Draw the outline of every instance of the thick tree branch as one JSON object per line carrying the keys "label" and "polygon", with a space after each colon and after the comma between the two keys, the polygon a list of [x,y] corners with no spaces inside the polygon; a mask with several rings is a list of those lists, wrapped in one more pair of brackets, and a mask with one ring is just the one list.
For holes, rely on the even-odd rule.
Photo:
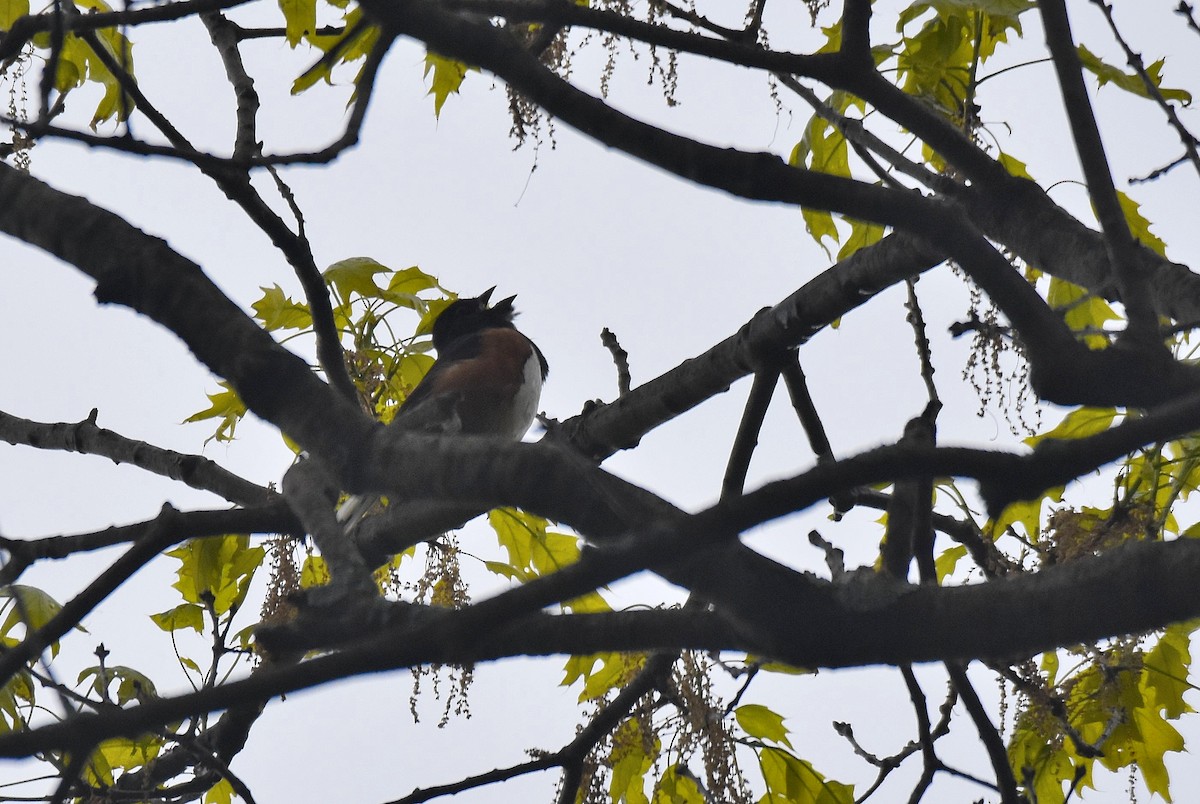
{"label": "thick tree branch", "polygon": [[[429,609],[411,631],[413,642],[393,640],[394,628],[345,650],[286,668],[267,667],[245,679],[174,698],[152,700],[138,706],[99,715],[80,715],[68,724],[57,724],[27,732],[0,735],[0,757],[24,756],[53,747],[85,745],[109,736],[139,734],[158,724],[179,720],[191,714],[226,708],[242,702],[268,699],[281,693],[309,688],[335,679],[425,663],[429,651],[441,655],[440,663],[471,662],[467,655],[494,653],[493,659],[508,654],[514,639],[520,644],[517,651],[531,655],[548,655],[560,649],[567,653],[586,653],[601,634],[619,635],[613,649],[623,651],[645,651],[655,644],[671,647],[694,641],[708,649],[739,642],[719,616],[698,610],[654,610],[566,616],[539,614],[517,619],[494,631],[479,632],[474,615],[456,625],[444,618],[451,611]],[[547,647],[561,640],[562,644],[550,652]],[[490,660],[481,654],[480,661]]]}
{"label": "thick tree branch", "polygon": [[682,31],[660,24],[644,22],[621,13],[577,5],[564,0],[452,0],[438,5],[448,12],[468,11],[478,15],[505,17],[510,23],[533,22],[556,26],[578,26],[619,35],[646,44],[700,56],[739,66],[810,77],[828,84],[836,84],[843,60],[839,53],[805,54],[770,51],[747,39],[741,32],[723,28],[715,31],[723,38],[716,38],[689,31]]}
{"label": "thick tree branch", "polygon": [[334,504],[337,498],[337,490],[317,460],[306,459],[295,463],[284,476],[283,493],[290,507],[312,537],[329,567],[331,578],[329,585],[321,587],[321,591],[343,598],[373,599],[377,593],[377,587],[371,576],[371,569],[353,543],[345,538],[343,526],[336,518]]}
{"label": "thick tree branch", "polygon": [[[220,373],[231,378],[250,407],[329,459],[349,478],[349,463],[365,460],[370,470],[397,472],[393,458],[420,455],[431,476],[447,480],[437,470],[437,453],[367,453],[358,449],[373,429],[351,404],[341,404],[344,415],[336,415],[340,404],[302,363],[276,345],[208,284],[196,268],[132,228],[82,202],[56,194],[9,169],[0,169],[0,196],[18,201],[0,211],[0,226],[69,259],[100,279],[99,296],[106,299],[119,298],[172,328]],[[1074,477],[1133,448],[1138,437],[1154,440],[1197,427],[1194,412],[1174,410],[1126,423],[1107,434],[1072,443],[1065,454],[1048,446],[1029,459],[960,451],[940,451],[922,456],[894,454],[817,469],[796,488],[778,487],[747,496],[744,512],[722,511],[722,524],[753,522],[807,505],[839,488],[910,474],[966,474],[1007,479],[993,488],[994,503],[1015,494],[1014,478],[1039,491],[1060,476]],[[539,447],[515,445],[485,448],[465,465],[494,466],[512,488],[501,494],[488,490],[486,470],[460,473],[475,485],[463,501],[492,494],[499,502],[529,502],[532,510],[553,508],[545,503],[548,491],[516,488],[522,476],[488,450],[539,451]],[[101,224],[126,234],[119,269],[103,257],[113,250],[93,247],[90,239],[71,239],[45,225],[46,212],[61,205],[77,210],[79,216]],[[747,571],[770,566],[741,551],[741,564],[731,563],[729,577],[715,578],[701,566],[689,566],[684,583],[733,605],[731,590],[755,587]],[[403,490],[396,478],[358,476],[361,483],[376,482],[380,491],[391,487],[417,498],[448,488],[424,481]],[[602,509],[572,513],[570,518],[593,526]],[[537,457],[529,478],[544,479],[548,465]],[[597,499],[587,482],[571,487],[592,503]],[[168,280],[180,289],[164,299],[162,281]],[[615,533],[627,532],[634,523],[617,519]],[[270,366],[270,381],[247,368]],[[478,449],[462,438],[457,450]],[[187,299],[187,304],[167,303],[174,298]],[[747,610],[744,603],[732,607],[740,613]],[[38,210],[37,221],[24,210]],[[154,265],[153,272],[142,273],[143,266]],[[794,574],[786,576],[788,585],[795,584]]]}
{"label": "thick tree branch", "polygon": [[[735,49],[722,50],[705,39],[703,56],[777,72],[807,75],[864,98],[879,111],[923,139],[971,182],[955,194],[969,201],[973,218],[983,230],[1041,269],[1097,292],[1112,296],[1112,273],[1103,236],[1085,227],[1050,200],[1034,182],[1011,175],[947,119],[878,74],[868,60],[855,60],[855,46],[846,47],[827,63],[796,54],[774,54],[753,47],[754,54],[743,54]],[[1182,266],[1171,264],[1144,248],[1137,248],[1133,271],[1145,278],[1156,313],[1181,320],[1200,319],[1200,278]],[[672,47],[685,52],[700,52],[694,33],[671,32],[678,40],[660,41],[653,36],[657,27],[632,20],[609,23],[614,14],[577,7],[561,10],[563,15],[594,14],[584,23],[582,15],[572,24],[588,24],[636,39]],[[860,3],[848,3],[846,9],[852,20],[869,18],[869,9],[859,12]],[[505,2],[506,7],[540,7],[540,3]],[[864,24],[847,25],[852,43],[856,31],[865,29]],[[559,4],[551,2],[544,5],[558,13]]]}
{"label": "thick tree branch", "polygon": [[482,662],[506,656],[644,649],[654,646],[749,650],[809,667],[1027,654],[1119,633],[1132,633],[1200,615],[1200,595],[1192,582],[1200,568],[1200,544],[1182,539],[1176,542],[1130,544],[1097,558],[1077,561],[1003,583],[950,588],[905,586],[890,602],[880,603],[854,585],[809,581],[813,592],[801,593],[795,587],[781,597],[770,574],[738,579],[749,597],[771,598],[745,601],[748,606],[764,605],[771,610],[779,630],[766,644],[729,629],[723,617],[700,611],[643,611],[596,615],[525,615],[500,628],[482,630],[473,610],[430,612],[412,627],[388,628],[370,640],[291,668],[263,671],[250,678],[177,698],[160,700],[101,716],[83,714],[70,722],[0,737],[0,756],[16,757],[119,735],[134,735],[159,723],[313,686],[338,678],[431,662]]}

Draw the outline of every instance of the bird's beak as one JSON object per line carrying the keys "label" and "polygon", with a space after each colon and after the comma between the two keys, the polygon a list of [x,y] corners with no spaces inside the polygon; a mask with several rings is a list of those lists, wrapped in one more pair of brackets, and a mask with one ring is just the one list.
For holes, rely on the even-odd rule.
{"label": "bird's beak", "polygon": [[480,307],[485,308],[487,307],[491,296],[497,287],[493,286],[487,290],[478,297],[477,298],[480,303]]}

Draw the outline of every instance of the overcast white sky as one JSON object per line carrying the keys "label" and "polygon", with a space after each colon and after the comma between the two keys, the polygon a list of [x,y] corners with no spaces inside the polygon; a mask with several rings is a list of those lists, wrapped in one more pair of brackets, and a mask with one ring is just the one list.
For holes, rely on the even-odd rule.
{"label": "overcast white sky", "polygon": [[[388,57],[360,146],[331,167],[287,170],[320,265],[363,254],[398,269],[415,263],[465,295],[496,285],[502,295],[517,293],[521,328],[543,347],[552,369],[541,407],[552,417],[573,416],[587,399],[614,397],[616,376],[597,335],[607,325],[628,349],[635,385],[706,349],[829,265],[792,208],[749,203],[695,187],[592,144],[562,126],[540,153],[511,149],[504,92],[476,73],[435,121],[421,78],[423,49],[405,41]],[[524,759],[524,748],[558,748],[574,735],[576,690],[559,689],[560,659],[480,668],[471,695],[473,719],[437,730],[440,705],[425,696],[421,725],[410,723],[408,673],[348,682],[272,704],[233,766],[261,801],[382,800]],[[0,338],[6,382],[0,385],[0,410],[42,421],[78,421],[98,406],[101,426],[183,452],[199,451],[259,483],[278,481],[291,457],[274,432],[247,422],[233,446],[201,443],[212,429],[178,422],[202,407],[215,382],[171,335],[122,308],[100,308],[81,274],[15,242],[0,242]],[[298,284],[265,237],[195,169],[47,142],[33,151],[33,172],[60,189],[84,195],[171,243],[247,309],[262,286],[277,283],[298,297]],[[800,356],[836,452],[843,455],[892,439],[925,402],[900,293],[892,291],[805,347]],[[184,509],[217,504],[212,497],[102,459],[0,445],[0,532],[11,538],[80,532],[151,517],[165,500]],[[796,750],[829,776],[865,787],[873,775],[832,732],[831,720],[848,720],[870,750],[889,754],[912,736],[911,714],[898,673],[866,669],[763,682],[745,700],[776,706],[788,716]],[[801,135],[808,113],[789,96],[779,115],[760,75],[681,60],[680,106],[669,110],[645,83],[646,62],[625,58],[611,87],[618,106],[710,142],[787,154]],[[690,509],[714,501],[748,383],[743,383],[608,462],[607,467]],[[142,89],[200,146],[223,150],[231,138],[230,94],[200,24],[146,28],[134,37]],[[175,606],[168,561],[149,567],[95,613],[56,663],[69,679],[102,641],[117,662],[148,671],[164,692],[184,688],[166,636],[141,615]],[[1044,185],[1078,177],[1046,64],[986,82],[984,120]],[[260,135],[270,152],[325,143],[339,128],[346,87],[287,97],[291,77],[308,63],[276,42],[256,42],[244,47],[264,103]],[[960,282],[942,269],[919,282],[936,351],[944,439],[975,444],[1012,444],[1006,425],[994,412],[976,419],[974,394],[959,380],[967,346],[940,336],[967,308]],[[1107,87],[1098,97],[1118,180],[1154,169],[1178,153],[1156,110]],[[879,537],[870,515],[856,513],[836,529],[818,512],[756,538],[756,546],[786,561],[824,572],[803,534],[815,525],[859,562],[868,561]],[[1133,190],[1177,261],[1200,252],[1194,220],[1195,176],[1182,170],[1154,185]],[[1167,84],[1196,90],[1196,47],[1163,1],[1139,4],[1140,25],[1166,25],[1136,43],[1150,55],[1169,54]],[[750,483],[800,471],[812,462],[805,440],[786,406],[774,407]],[[23,580],[67,599],[99,570],[80,559],[31,572]],[[459,801],[547,800],[557,777],[543,775]],[[679,599],[678,591],[642,577],[615,590],[622,603]],[[1090,6],[1071,3],[1089,48],[1118,59]],[[989,774],[965,716],[948,759]],[[1051,195],[1079,214],[1088,207],[1082,187],[1063,183]],[[488,533],[472,528],[462,536],[465,549],[492,557]],[[1101,802],[1127,801],[1124,779],[1108,777]],[[600,62],[582,58],[574,76],[594,86]],[[815,41],[803,30],[772,40],[799,50]],[[1194,771],[1174,787],[1180,802],[1200,788]],[[0,783],[28,775],[29,765],[0,765]],[[1041,34],[1029,14],[1026,57],[1035,57]],[[944,684],[933,667],[926,690],[935,706]],[[878,800],[896,800],[909,789],[897,783]],[[1187,758],[1168,759],[1173,774],[1186,773]],[[961,801],[983,793],[947,786]],[[885,4],[879,3],[879,30],[886,33]]]}

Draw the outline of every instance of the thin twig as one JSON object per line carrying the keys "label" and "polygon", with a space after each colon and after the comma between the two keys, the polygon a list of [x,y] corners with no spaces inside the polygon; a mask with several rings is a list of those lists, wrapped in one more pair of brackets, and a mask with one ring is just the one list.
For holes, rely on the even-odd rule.
{"label": "thin twig", "polygon": [[798,353],[793,350],[787,359],[782,362],[781,371],[792,405],[798,416],[811,448],[819,461],[828,461],[833,459],[832,448],[823,424],[807,386],[806,377],[799,362]]}
{"label": "thin twig", "polygon": [[1197,138],[1186,128],[1176,112],[1175,107],[1166,100],[1159,87],[1147,72],[1142,57],[1132,49],[1118,28],[1113,15],[1113,6],[1103,0],[1091,0],[1092,4],[1098,7],[1103,14],[1115,39],[1125,53],[1128,64],[1140,78],[1147,92],[1165,114],[1171,127],[1175,130],[1185,151],[1184,157],[1191,162],[1198,175],[1200,175],[1200,154],[1197,150]]}
{"label": "thin twig", "polygon": [[0,40],[0,62],[4,62],[18,54],[24,46],[38,33],[52,32],[57,28],[69,32],[94,31],[121,26],[135,26],[146,23],[172,21],[202,13],[227,9],[246,4],[252,0],[188,0],[183,2],[173,2],[114,11],[96,12],[76,16],[69,20],[56,20],[57,13],[53,11],[23,16],[17,19]]}
{"label": "thin twig", "polygon": [[606,327],[602,331],[600,337],[602,345],[610,352],[617,371],[618,395],[623,396],[629,392],[631,385],[631,376],[628,359],[628,352],[622,348],[615,334]]}
{"label": "thin twig", "polygon": [[1003,804],[1020,804],[1017,783],[1008,760],[1007,750],[999,733],[991,722],[985,709],[967,675],[965,665],[954,662],[946,662],[945,666],[953,684],[973,721],[987,752],[997,779],[997,788]]}
{"label": "thin twig", "polygon": [[926,697],[910,665],[901,665],[899,669],[905,682],[916,717],[918,730],[918,741],[923,757],[922,772],[909,798],[909,804],[917,804],[932,783],[940,764],[934,745]]}
{"label": "thin twig", "polygon": [[236,130],[232,152],[234,160],[242,161],[256,155],[260,149],[256,132],[256,123],[260,100],[238,50],[238,27],[219,12],[200,14],[200,19],[205,26],[212,42],[221,57],[227,77],[236,97]]}
{"label": "thin twig", "polygon": [[920,373],[927,390],[929,404],[935,404],[940,410],[941,404],[933,377],[935,371],[932,361],[931,345],[927,335],[925,322],[916,292],[917,278],[906,279],[907,297],[905,306],[907,310],[906,319],[913,329],[916,347],[920,365]]}
{"label": "thin twig", "polygon": [[[955,183],[953,179],[938,174],[910,159],[865,128],[862,121],[843,114],[820,99],[815,92],[791,75],[780,73],[774,73],[779,83],[798,95],[813,108],[815,114],[831,123],[848,142],[867,153],[877,155],[898,171],[935,190],[945,190]],[[876,172],[883,181],[896,182],[895,178],[884,172]],[[900,185],[900,189],[910,189]]]}
{"label": "thin twig", "polygon": [[780,375],[778,363],[762,367],[755,375],[729,456],[721,490],[721,500],[727,500],[740,495],[743,491],[748,470],[754,451],[758,444],[758,437]]}
{"label": "thin twig", "polygon": [[1176,13],[1184,17],[1188,28],[1200,35],[1200,27],[1194,15],[1194,7],[1185,0],[1181,0],[1175,10]]}

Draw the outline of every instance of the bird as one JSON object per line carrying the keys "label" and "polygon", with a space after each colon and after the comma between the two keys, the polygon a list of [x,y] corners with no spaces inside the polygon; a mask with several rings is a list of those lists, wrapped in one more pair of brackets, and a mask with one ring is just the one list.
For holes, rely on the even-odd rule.
{"label": "bird", "polygon": [[[514,295],[488,307],[494,286],[477,297],[455,300],[436,319],[432,327],[432,339],[438,358],[398,411],[396,421],[430,419],[427,408],[435,405],[457,418],[457,432],[518,440],[525,434],[535,417],[542,387],[548,375],[548,363],[541,350],[515,327]],[[419,429],[437,429],[437,419],[447,414],[441,413]],[[455,422],[449,421],[442,430],[455,430]]]}
{"label": "bird", "polygon": [[[549,372],[548,362],[539,347],[515,327],[514,295],[489,306],[495,286],[475,298],[459,298],[448,305],[432,324],[432,342],[438,358],[402,404],[391,425],[426,433],[462,434],[520,440],[528,430],[537,413],[542,388]],[[352,497],[338,510],[337,519],[350,527],[379,498]]]}

